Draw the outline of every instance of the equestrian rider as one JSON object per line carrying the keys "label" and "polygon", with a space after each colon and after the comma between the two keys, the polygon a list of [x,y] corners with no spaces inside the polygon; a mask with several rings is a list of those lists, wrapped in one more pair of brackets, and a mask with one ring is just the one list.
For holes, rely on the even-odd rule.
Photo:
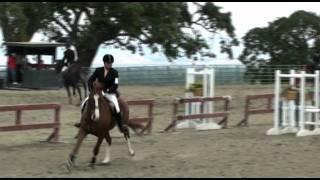
{"label": "equestrian rider", "polygon": [[74,63],[75,61],[75,55],[74,51],[70,49],[71,45],[68,43],[67,45],[66,43],[66,48],[67,48],[64,52],[64,56],[62,60],[62,61],[64,65],[64,69],[62,71],[66,70],[67,68],[68,67]]}
{"label": "equestrian rider", "polygon": [[[128,128],[123,124],[121,116],[120,111],[119,105],[117,97],[119,97],[119,92],[117,91],[118,85],[119,80],[118,71],[111,67],[114,61],[113,55],[107,54],[103,56],[104,67],[97,68],[88,80],[88,85],[89,91],[91,91],[93,87],[93,83],[97,78],[99,82],[104,83],[105,87],[104,91],[104,95],[111,103],[112,101],[113,110],[114,108],[113,114],[116,120],[117,124],[119,128],[122,133],[127,132],[128,132]],[[82,111],[84,106],[84,105],[88,99],[88,96],[84,101],[81,106]],[[80,123],[78,123],[74,125],[77,127],[80,127]]]}

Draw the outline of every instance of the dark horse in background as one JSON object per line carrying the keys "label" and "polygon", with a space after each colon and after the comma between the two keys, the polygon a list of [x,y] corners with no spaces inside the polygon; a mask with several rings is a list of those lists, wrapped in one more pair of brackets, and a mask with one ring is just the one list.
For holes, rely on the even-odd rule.
{"label": "dark horse in background", "polygon": [[[98,139],[95,146],[93,151],[93,155],[91,160],[90,165],[93,168],[96,162],[96,158],[99,152],[100,146],[104,139],[107,141],[105,158],[101,163],[106,164],[110,162],[110,151],[112,140],[109,131],[113,129],[115,125],[115,120],[113,119],[111,106],[107,98],[104,97],[102,93],[103,87],[101,83],[96,80],[93,84],[93,89],[89,94],[89,98],[82,112],[81,117],[81,125],[79,129],[77,137],[77,141],[70,155],[66,165],[67,169],[71,171],[77,154],[82,143],[85,137],[89,134],[95,135]],[[128,122],[129,113],[129,109],[128,104],[124,106],[120,106],[121,111],[123,114],[123,122],[126,123]],[[129,132],[124,134],[124,136],[127,142],[129,153],[132,157],[135,153],[131,146]]]}
{"label": "dark horse in background", "polygon": [[74,88],[73,89],[73,95],[76,96],[76,89],[78,92],[80,103],[76,105],[80,105],[82,101],[82,95],[81,90],[79,86],[79,82],[82,83],[84,90],[84,97],[88,96],[87,95],[87,87],[84,75],[81,70],[81,65],[77,62],[76,62],[68,67],[66,70],[62,71],[62,69],[64,65],[62,60],[57,60],[55,66],[56,73],[62,73],[63,84],[67,91],[69,102],[69,104],[72,104],[72,95],[71,97],[70,87]]}

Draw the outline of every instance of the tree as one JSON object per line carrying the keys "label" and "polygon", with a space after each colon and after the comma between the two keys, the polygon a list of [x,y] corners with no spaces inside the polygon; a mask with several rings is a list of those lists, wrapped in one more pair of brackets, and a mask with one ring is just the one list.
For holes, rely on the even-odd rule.
{"label": "tree", "polygon": [[244,49],[239,58],[241,61],[249,67],[258,67],[262,65],[302,65],[307,63],[314,53],[314,50],[320,48],[319,44],[320,26],[320,17],[313,13],[304,11],[296,11],[287,18],[286,17],[280,18],[270,23],[268,27],[262,28],[255,28],[249,31],[244,37]]}
{"label": "tree", "polygon": [[209,50],[207,42],[199,29],[205,30],[209,32],[213,35],[220,32],[225,32],[226,36],[221,42],[221,52],[229,54],[232,58],[232,47],[238,44],[234,34],[234,28],[231,22],[230,13],[224,13],[220,12],[220,8],[209,2],[202,4],[195,2],[196,12],[189,12],[189,4],[184,2],[89,2],[76,4],[74,3],[60,3],[50,3],[51,12],[55,11],[48,20],[48,26],[46,27],[47,35],[53,40],[63,42],[67,41],[74,44],[77,50],[80,62],[85,66],[90,66],[97,51],[100,45],[113,46],[130,50],[135,53],[137,50],[142,53],[142,45],[146,45],[152,49],[152,52],[162,52],[171,60],[174,58],[184,56],[190,57],[198,52],[204,56],[215,56]]}
{"label": "tree", "polygon": [[2,29],[4,41],[30,41],[33,36],[37,31],[45,26],[45,19],[47,19],[50,14],[46,3],[38,2],[27,3],[15,2],[2,2],[0,6],[0,25]]}

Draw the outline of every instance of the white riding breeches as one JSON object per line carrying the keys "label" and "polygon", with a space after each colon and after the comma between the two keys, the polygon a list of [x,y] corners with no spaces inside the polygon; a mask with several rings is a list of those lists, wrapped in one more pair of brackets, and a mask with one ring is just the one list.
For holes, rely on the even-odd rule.
{"label": "white riding breeches", "polygon": [[61,71],[63,72],[67,70],[68,67],[67,66],[63,66]]}
{"label": "white riding breeches", "polygon": [[[119,105],[116,94],[103,93],[104,97],[105,97],[111,102],[111,106],[115,108],[116,112],[117,113],[121,112],[120,111]],[[89,97],[86,97],[84,101],[82,102],[81,106],[81,110],[82,110],[84,105],[87,101]]]}

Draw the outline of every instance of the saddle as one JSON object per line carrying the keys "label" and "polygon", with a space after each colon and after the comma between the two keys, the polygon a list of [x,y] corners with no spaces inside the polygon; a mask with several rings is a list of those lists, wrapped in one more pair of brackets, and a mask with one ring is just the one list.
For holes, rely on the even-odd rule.
{"label": "saddle", "polygon": [[[116,111],[114,107],[110,101],[105,97],[104,97],[108,103],[112,113],[112,115],[114,115]],[[85,101],[83,106],[81,110],[81,112],[82,114],[87,104],[87,101]],[[122,112],[121,106],[120,108],[120,112]],[[118,101],[119,103],[119,99],[118,97]]]}

